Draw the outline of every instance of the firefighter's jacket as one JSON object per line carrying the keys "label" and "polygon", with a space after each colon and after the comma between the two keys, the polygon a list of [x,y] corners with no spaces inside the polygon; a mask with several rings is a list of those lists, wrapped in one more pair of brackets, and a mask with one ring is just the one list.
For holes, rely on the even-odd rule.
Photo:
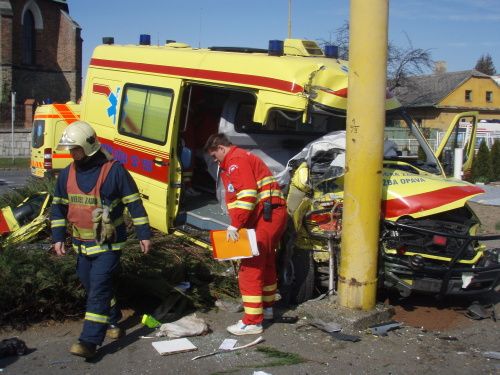
{"label": "firefighter's jacket", "polygon": [[269,169],[260,158],[245,150],[232,146],[224,158],[220,165],[221,170],[220,175],[226,189],[225,196],[231,223],[231,225],[237,228],[252,228],[261,216],[263,209],[263,202],[270,199],[273,206],[281,206],[287,204],[277,181]]}
{"label": "firefighter's jacket", "polygon": [[[77,251],[89,255],[111,250],[120,250],[124,245],[127,238],[126,227],[123,217],[125,205],[130,213],[139,240],[151,238],[151,233],[148,218],[139,195],[137,187],[131,176],[120,163],[115,162],[111,167],[107,176],[100,187],[100,201],[102,205],[110,207],[110,216],[116,230],[115,240],[111,243],[100,244],[94,239],[73,237],[73,248]],[[51,211],[51,218],[52,238],[54,242],[64,242],[66,235],[66,227],[71,224],[68,219],[68,209],[70,202],[68,195],[68,179],[71,165],[61,171],[57,181]],[[80,190],[88,195],[96,185],[102,166],[108,162],[104,154],[99,152],[83,165],[76,165],[76,181]]]}

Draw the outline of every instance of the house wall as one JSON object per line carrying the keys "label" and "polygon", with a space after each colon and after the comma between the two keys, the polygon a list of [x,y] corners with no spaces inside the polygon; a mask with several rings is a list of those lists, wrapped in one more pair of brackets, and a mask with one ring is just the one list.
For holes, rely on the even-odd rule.
{"label": "house wall", "polygon": [[[489,110],[500,112],[500,87],[490,77],[471,77],[471,78],[458,87],[439,103],[439,107],[463,107],[472,108],[485,111]],[[488,91],[492,92],[492,102],[486,102],[486,92]],[[465,98],[466,89],[471,91],[471,100],[467,101]]]}
{"label": "house wall", "polygon": [[[409,108],[407,111],[422,127],[446,130],[451,123],[455,115],[467,111],[479,111],[479,119],[500,119],[500,87],[490,77],[472,77],[454,90],[435,107],[419,107]],[[492,91],[492,102],[486,102],[486,91]],[[465,101],[465,94],[466,90],[471,90],[471,101]]]}

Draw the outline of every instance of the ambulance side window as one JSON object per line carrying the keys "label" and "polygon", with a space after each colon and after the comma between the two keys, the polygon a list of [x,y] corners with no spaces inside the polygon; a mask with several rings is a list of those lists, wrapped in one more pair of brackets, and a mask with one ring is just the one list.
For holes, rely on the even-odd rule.
{"label": "ambulance side window", "polygon": [[127,85],[124,90],[118,128],[120,134],[122,134],[147,140],[159,144],[164,144],[166,140],[169,119],[173,96],[173,92],[170,90],[148,87]]}

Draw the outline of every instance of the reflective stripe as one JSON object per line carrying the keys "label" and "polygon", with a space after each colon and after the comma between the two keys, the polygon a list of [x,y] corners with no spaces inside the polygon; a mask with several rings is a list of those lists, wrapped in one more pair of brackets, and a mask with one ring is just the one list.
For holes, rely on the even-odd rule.
{"label": "reflective stripe", "polygon": [[243,302],[255,303],[259,303],[262,302],[262,295],[255,296],[243,295],[242,294],[242,298]]}
{"label": "reflective stripe", "polygon": [[264,178],[258,181],[257,180],[257,185],[260,189],[261,188],[265,185],[269,184],[273,182],[277,182],[277,181],[274,176],[268,176]]}
{"label": "reflective stripe", "polygon": [[85,240],[94,240],[95,238],[95,233],[93,229],[78,228],[77,226],[73,225],[73,229],[72,233],[73,237]]}
{"label": "reflective stripe", "polygon": [[100,198],[95,196],[80,194],[68,194],[69,205],[70,204],[71,204],[79,206],[102,206]]}
{"label": "reflective stripe", "polygon": [[285,199],[283,193],[279,190],[264,190],[258,194],[258,200],[259,202],[272,196],[273,197],[278,197],[284,199]]}
{"label": "reflective stripe", "polygon": [[271,285],[265,286],[263,287],[263,291],[275,291],[277,289],[277,285],[276,283]]}
{"label": "reflective stripe", "polygon": [[135,225],[139,225],[148,224],[149,222],[148,217],[141,217],[137,218],[132,218],[133,224]]}
{"label": "reflective stripe", "polygon": [[251,202],[241,201],[238,200],[227,204],[228,209],[238,208],[247,210],[251,211],[254,209],[255,205],[256,204]]}
{"label": "reflective stripe", "polygon": [[253,189],[245,189],[247,190],[242,190],[237,193],[236,195],[237,199],[239,199],[247,197],[256,198],[257,196],[257,190]]}
{"label": "reflective stripe", "polygon": [[112,211],[117,205],[121,203],[121,199],[118,198],[118,199],[113,200],[109,206],[110,211]]}
{"label": "reflective stripe", "polygon": [[[99,245],[96,244],[91,246],[87,246],[83,244],[77,245],[79,244],[73,244],[73,248],[76,253],[81,252],[81,254],[89,255],[93,255],[108,251],[110,250],[107,244]],[[111,244],[111,251],[117,251],[121,250],[124,246],[126,242],[121,242],[119,243],[115,243]]]}
{"label": "reflective stripe", "polygon": [[60,197],[54,197],[52,201],[52,204],[67,204],[69,203],[68,199]]}
{"label": "reflective stripe", "polygon": [[263,308],[261,307],[257,308],[251,307],[246,307],[245,305],[244,310],[244,311],[246,314],[255,315],[259,315],[263,314]]}
{"label": "reflective stripe", "polygon": [[97,314],[88,312],[86,312],[85,316],[85,320],[96,322],[96,323],[109,324],[109,317],[104,315]]}
{"label": "reflective stripe", "polygon": [[51,223],[51,227],[53,228],[58,227],[62,227],[66,226],[66,222],[67,223],[65,219],[58,219],[56,220],[52,220]]}
{"label": "reflective stripe", "polygon": [[271,302],[275,301],[275,296],[274,294],[272,295],[264,295],[263,298],[263,302]]}
{"label": "reflective stripe", "polygon": [[125,204],[127,204],[136,201],[140,199],[140,197],[138,193],[135,193],[128,196],[122,198],[121,201]]}

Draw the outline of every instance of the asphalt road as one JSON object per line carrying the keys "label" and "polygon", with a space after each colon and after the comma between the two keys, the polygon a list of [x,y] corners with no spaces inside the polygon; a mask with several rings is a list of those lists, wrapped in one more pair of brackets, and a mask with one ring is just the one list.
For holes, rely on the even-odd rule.
{"label": "asphalt road", "polygon": [[11,189],[19,188],[25,185],[30,175],[30,169],[17,169],[15,170],[0,170],[0,195],[1,195],[7,192]]}

